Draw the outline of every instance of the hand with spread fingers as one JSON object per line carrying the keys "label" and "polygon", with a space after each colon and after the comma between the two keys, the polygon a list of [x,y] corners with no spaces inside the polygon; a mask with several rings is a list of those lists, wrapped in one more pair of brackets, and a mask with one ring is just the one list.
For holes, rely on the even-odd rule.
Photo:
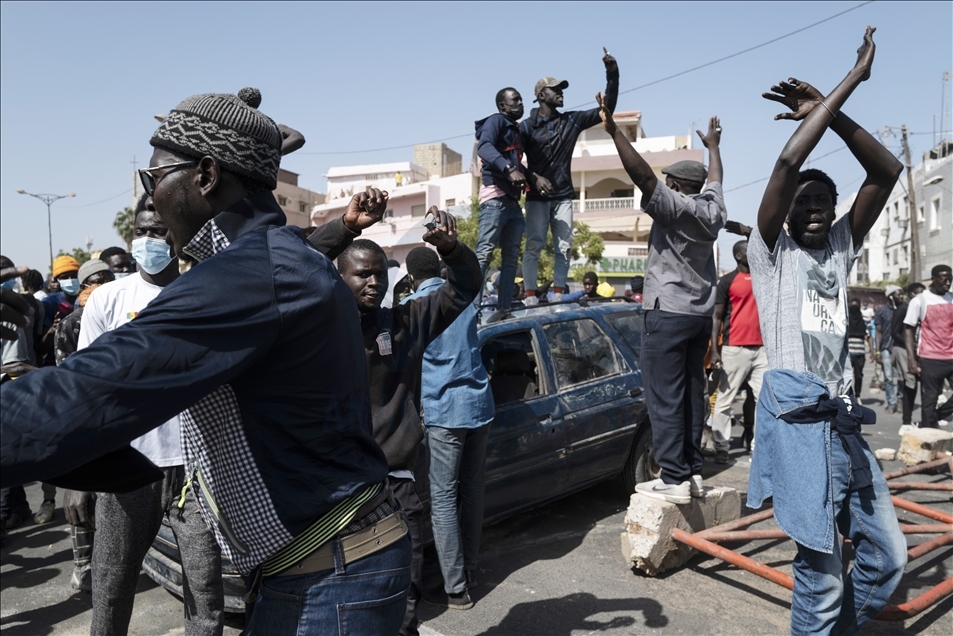
{"label": "hand with spread fingers", "polygon": [[816,88],[809,84],[790,77],[787,82],[783,81],[771,87],[771,93],[767,92],[763,93],[762,97],[769,100],[778,102],[789,108],[793,112],[777,114],[774,118],[776,120],[786,119],[788,120],[799,121],[805,118],[818,104],[822,103],[824,97]]}
{"label": "hand with spread fingers", "polygon": [[431,206],[425,216],[432,215],[434,229],[430,229],[423,235],[422,240],[435,246],[441,252],[448,252],[456,246],[457,239],[456,224],[456,220],[454,216],[445,211],[440,210],[435,206]]}
{"label": "hand with spread fingers", "polygon": [[709,121],[709,126],[707,134],[703,134],[700,130],[695,130],[704,146],[709,149],[719,146],[722,129],[719,118],[716,116],[712,116]]}
{"label": "hand with spread fingers", "polygon": [[368,187],[366,191],[354,195],[349,202],[343,220],[346,227],[350,230],[358,233],[381,221],[386,210],[389,198],[388,192],[374,188]]}
{"label": "hand with spread fingers", "polygon": [[[33,310],[21,295],[12,290],[1,288],[0,293],[0,321],[12,324],[23,329],[28,323],[28,317],[33,315]],[[28,267],[23,266],[19,267],[9,267],[0,271],[0,282],[5,282],[24,275],[29,271]],[[0,340],[17,340],[18,336],[16,331],[5,326],[0,326]]]}
{"label": "hand with spread fingers", "polygon": [[601,92],[597,92],[595,99],[599,106],[600,110],[599,114],[606,131],[610,136],[615,134],[617,128],[613,118],[612,112],[608,108],[604,97]]}

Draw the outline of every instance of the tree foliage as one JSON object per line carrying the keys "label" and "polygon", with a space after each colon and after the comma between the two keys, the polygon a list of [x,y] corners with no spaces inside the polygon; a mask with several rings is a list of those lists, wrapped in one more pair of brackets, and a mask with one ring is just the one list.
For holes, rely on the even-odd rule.
{"label": "tree foliage", "polygon": [[126,207],[121,211],[117,212],[112,226],[116,229],[118,235],[125,241],[127,251],[131,252],[131,245],[134,233],[135,213],[133,207]]}
{"label": "tree foliage", "polygon": [[[598,262],[603,257],[604,241],[586,225],[578,221],[574,221],[573,241],[571,260],[585,259],[585,265],[571,267],[571,274],[574,279],[580,280],[587,267]],[[474,250],[477,245],[480,212],[478,198],[472,197],[470,206],[471,214],[467,219],[457,220],[458,239]],[[553,280],[554,264],[554,249],[551,231],[547,236],[546,243],[538,259],[538,284]],[[499,268],[501,261],[500,250],[496,247],[489,268]],[[519,265],[521,266],[525,247],[525,235],[521,241]]]}
{"label": "tree foliage", "polygon": [[65,255],[70,256],[77,260],[81,265],[91,259],[91,253],[81,248],[75,248],[70,252],[65,252],[64,250],[60,249],[56,256],[61,256]]}

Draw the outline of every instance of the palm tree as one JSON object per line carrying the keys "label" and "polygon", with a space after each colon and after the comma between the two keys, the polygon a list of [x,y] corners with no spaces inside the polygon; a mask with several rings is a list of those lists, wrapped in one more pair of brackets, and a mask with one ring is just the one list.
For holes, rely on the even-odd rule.
{"label": "palm tree", "polygon": [[131,244],[133,239],[135,218],[135,210],[131,207],[127,207],[117,213],[112,226],[116,229],[118,235],[126,242],[127,251],[131,251]]}

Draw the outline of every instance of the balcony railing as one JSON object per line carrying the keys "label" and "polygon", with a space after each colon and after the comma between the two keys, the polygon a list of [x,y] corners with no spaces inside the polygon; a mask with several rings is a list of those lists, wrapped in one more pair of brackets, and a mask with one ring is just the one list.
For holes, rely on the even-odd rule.
{"label": "balcony railing", "polygon": [[[634,197],[615,197],[617,198],[585,199],[585,212],[617,210],[637,210]],[[579,213],[581,200],[573,200],[573,213]]]}

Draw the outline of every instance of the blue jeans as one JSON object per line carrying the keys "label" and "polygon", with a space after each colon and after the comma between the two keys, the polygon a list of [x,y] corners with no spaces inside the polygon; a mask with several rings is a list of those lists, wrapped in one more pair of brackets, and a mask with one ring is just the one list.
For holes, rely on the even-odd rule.
{"label": "blue jeans", "polygon": [[679,484],[700,473],[703,463],[701,451],[701,439],[704,423],[710,412],[704,366],[704,360],[711,334],[712,317],[672,313],[656,309],[645,312],[641,360],[646,399],[653,437],[653,451],[655,460],[661,468],[661,478],[665,484]]}
{"label": "blue jeans", "polygon": [[897,406],[897,381],[890,348],[880,351],[882,369],[884,374],[884,386],[886,402],[888,406],[893,407]]}
{"label": "blue jeans", "polygon": [[406,610],[406,595],[410,584],[411,544],[409,536],[405,536],[386,548],[349,564],[344,565],[338,539],[331,539],[335,544],[335,568],[300,576],[269,577],[262,580],[252,614],[245,631],[246,636],[295,636],[299,634],[377,635],[398,633]]}
{"label": "blue jeans", "polygon": [[554,286],[565,290],[571,256],[573,224],[573,208],[571,199],[566,198],[549,201],[527,201],[525,205],[526,209],[526,243],[523,261],[523,273],[525,288],[535,290],[537,286],[538,258],[545,244],[548,230],[552,230],[554,250]]}
{"label": "blue jeans", "polygon": [[[481,268],[481,280],[485,281],[486,273],[493,256],[494,250],[499,246],[501,250],[501,265],[498,283],[498,310],[509,309],[512,303],[515,277],[525,224],[523,213],[518,202],[508,197],[499,197],[480,204],[479,231],[475,252]],[[483,298],[481,289],[477,302]]]}
{"label": "blue jeans", "polygon": [[816,551],[797,544],[798,552],[793,564],[795,579],[791,615],[791,634],[854,634],[858,628],[878,615],[900,582],[907,560],[907,544],[899,526],[886,482],[866,444],[864,450],[872,469],[873,486],[859,490],[853,487],[849,457],[838,434],[831,431],[831,465],[835,519],[840,533],[853,542],[856,563],[845,581],[843,574],[843,565],[840,541],[835,539],[832,554]]}
{"label": "blue jeans", "polygon": [[[489,433],[489,425],[472,428],[447,428],[427,425],[428,443],[431,455],[429,476],[431,496],[431,516],[434,539],[446,593],[459,594],[466,590],[465,571],[475,570],[480,544],[484,510],[485,454]],[[460,520],[457,516],[458,496],[460,503]]]}

